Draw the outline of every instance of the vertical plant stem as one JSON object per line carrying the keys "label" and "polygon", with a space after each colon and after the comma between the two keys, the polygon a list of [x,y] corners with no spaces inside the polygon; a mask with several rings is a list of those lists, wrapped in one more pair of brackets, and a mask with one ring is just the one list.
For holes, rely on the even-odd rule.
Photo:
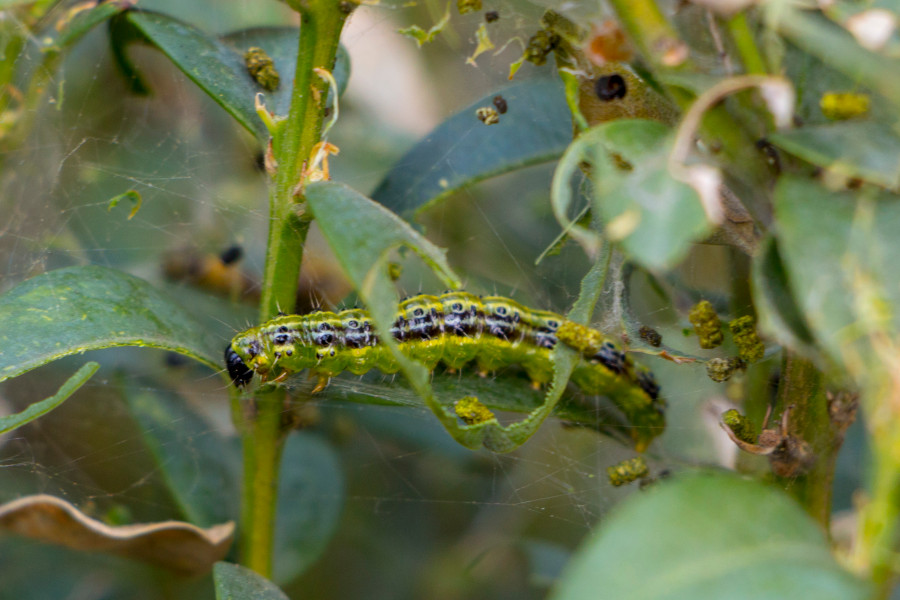
{"label": "vertical plant stem", "polygon": [[727,21],[727,27],[743,64],[747,74],[767,74],[766,66],[747,21],[746,12],[739,12]]}
{"label": "vertical plant stem", "polygon": [[900,432],[895,431],[888,445],[876,443],[875,452],[875,468],[872,498],[863,511],[860,545],[866,549],[871,577],[877,588],[877,598],[889,599],[896,578],[895,567],[897,523],[900,518],[900,464],[895,456],[900,439]]}
{"label": "vertical plant stem", "polygon": [[268,392],[257,392],[250,410],[256,414],[245,415],[246,428],[243,434],[243,462],[244,468],[241,522],[241,544],[242,564],[267,577],[271,577],[274,542],[274,529],[277,507],[278,475],[284,437],[282,426],[282,408],[285,397],[283,390],[274,389]]}
{"label": "vertical plant stem", "polygon": [[315,73],[314,69],[333,70],[340,32],[348,15],[335,0],[310,0],[296,5],[301,17],[301,29],[293,93],[288,117],[273,134],[271,151],[277,167],[270,193],[270,213],[272,220],[269,237],[260,312],[261,321],[270,319],[281,310],[290,310],[294,304],[304,243],[310,222],[303,211],[302,177],[311,159],[314,147],[321,141],[321,131],[329,84]]}
{"label": "vertical plant stem", "polygon": [[[681,43],[678,35],[674,28],[668,21],[654,0],[609,0],[623,25],[646,58],[655,67],[667,68],[663,54],[667,50],[671,49],[674,45]],[[680,68],[690,68],[689,59],[680,64]]]}
{"label": "vertical plant stem", "polygon": [[813,363],[789,352],[785,352],[778,396],[779,407],[784,410],[790,407],[788,434],[808,443],[815,459],[809,471],[795,479],[789,478],[782,481],[783,485],[826,530],[829,525],[835,462],[843,439],[843,429],[832,423],[823,375]]}
{"label": "vertical plant stem", "polygon": [[[301,21],[297,64],[290,108],[286,119],[278,122],[271,139],[270,156],[275,172],[270,188],[270,227],[260,309],[260,321],[268,320],[282,310],[289,311],[294,307],[304,244],[309,227],[309,219],[304,213],[303,181],[315,147],[321,140],[322,125],[328,94],[328,83],[315,73],[315,69],[333,70],[341,30],[353,4],[334,0],[297,0],[288,3],[300,13]],[[258,390],[240,412],[244,465],[242,511],[242,561],[246,566],[267,577],[271,576],[280,459],[285,435],[282,424],[282,414],[287,394],[280,388]]]}
{"label": "vertical plant stem", "polygon": [[876,598],[886,600],[890,597],[897,575],[898,530],[900,525],[900,419],[896,408],[900,405],[900,392],[894,384],[868,394],[866,406],[867,424],[872,439],[873,457],[873,467],[870,497],[867,503],[860,509],[857,542],[852,558],[853,564],[861,571],[867,571],[876,587]]}

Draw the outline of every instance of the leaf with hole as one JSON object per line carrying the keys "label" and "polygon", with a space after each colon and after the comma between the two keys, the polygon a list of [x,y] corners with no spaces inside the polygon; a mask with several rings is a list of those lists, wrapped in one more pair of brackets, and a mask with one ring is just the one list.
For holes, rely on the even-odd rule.
{"label": "leaf with hole", "polygon": [[95,362],[88,362],[69,378],[60,388],[57,393],[50,397],[32,404],[24,410],[12,415],[0,417],[0,434],[11,431],[32,421],[58,407],[91,378],[101,365]]}
{"label": "leaf with hole", "polygon": [[603,234],[611,240],[618,242],[631,258],[652,270],[662,270],[674,267],[685,257],[691,244],[703,238],[711,231],[700,198],[692,187],[674,178],[669,171],[669,157],[673,141],[673,133],[669,127],[656,121],[627,119],[601,124],[582,134],[569,148],[557,167],[552,187],[552,204],[560,224],[572,233],[592,256],[600,239],[584,227],[572,224],[568,218],[574,205],[569,184],[586,159],[593,165],[593,210],[602,218]]}

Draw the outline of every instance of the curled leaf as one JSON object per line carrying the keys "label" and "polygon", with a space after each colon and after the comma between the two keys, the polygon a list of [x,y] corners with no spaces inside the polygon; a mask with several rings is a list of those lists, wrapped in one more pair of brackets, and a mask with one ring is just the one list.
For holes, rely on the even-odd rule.
{"label": "curled leaf", "polygon": [[10,431],[26,424],[58,407],[85,383],[98,370],[100,365],[95,362],[89,362],[84,365],[64,383],[57,393],[50,397],[32,404],[21,412],[7,416],[0,416],[0,434]]}
{"label": "curled leaf", "polygon": [[478,44],[472,55],[466,59],[466,64],[476,66],[476,60],[479,55],[495,47],[491,40],[487,30],[486,26],[483,22],[476,32],[476,36]]}
{"label": "curled leaf", "polygon": [[445,13],[439,21],[427,31],[416,25],[405,28],[398,29],[397,32],[403,35],[414,39],[419,47],[434,40],[438,34],[442,32],[449,22],[450,18],[450,3],[448,2]]}
{"label": "curled leaf", "polygon": [[156,523],[111,526],[87,516],[69,502],[49,495],[41,494],[25,497],[0,505],[0,529],[29,538],[84,551],[103,551],[154,564],[185,574],[201,574],[210,570],[214,563],[225,556],[233,540],[234,525],[231,521],[203,529],[189,523],[177,521],[167,521]]}
{"label": "curled leaf", "polygon": [[130,200],[133,204],[133,206],[127,217],[127,220],[131,220],[137,213],[140,209],[142,204],[142,198],[139,192],[133,189],[127,191],[112,198],[108,203],[108,211],[110,211],[120,203],[124,199]]}

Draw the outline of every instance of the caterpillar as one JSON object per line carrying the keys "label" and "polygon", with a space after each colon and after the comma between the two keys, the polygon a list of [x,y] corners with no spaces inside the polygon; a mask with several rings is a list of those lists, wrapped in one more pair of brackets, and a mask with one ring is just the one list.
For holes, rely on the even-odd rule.
{"label": "caterpillar", "polygon": [[[527,308],[513,300],[498,296],[481,297],[462,291],[451,291],[438,296],[423,294],[403,300],[390,332],[402,352],[432,370],[440,363],[457,370],[474,360],[480,372],[487,373],[508,365],[521,365],[535,386],[550,383],[554,370],[551,352],[559,341],[577,350],[582,356],[572,375],[572,381],[586,393],[609,395],[633,425],[664,427],[664,402],[653,374],[646,368],[636,363],[620,347],[597,331],[574,323],[553,312]],[[232,381],[239,387],[247,385],[256,373],[264,380],[280,381],[289,374],[306,369],[319,379],[313,393],[323,390],[332,377],[346,370],[359,376],[374,368],[388,374],[397,372],[401,366],[386,345],[380,343],[369,314],[360,308],[336,312],[319,311],[304,315],[283,315],[236,335],[225,349],[225,362]]]}

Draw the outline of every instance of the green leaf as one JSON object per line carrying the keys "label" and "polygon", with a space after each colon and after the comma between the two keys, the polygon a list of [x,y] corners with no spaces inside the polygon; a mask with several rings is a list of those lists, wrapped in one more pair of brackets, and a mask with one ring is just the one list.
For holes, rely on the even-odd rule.
{"label": "green leaf", "polygon": [[[279,115],[287,115],[296,65],[299,29],[285,27],[255,28],[232,33],[219,39],[165,14],[145,11],[129,11],[111,22],[111,37],[114,51],[121,67],[126,75],[133,79],[136,92],[146,92],[147,88],[126,56],[126,46],[135,41],[141,41],[155,47],[168,57],[176,67],[261,141],[267,140],[270,134],[256,113],[255,100],[257,93],[264,92],[267,108]],[[280,77],[280,86],[273,92],[267,92],[254,81],[246,67],[243,53],[251,46],[262,47],[273,60]],[[349,74],[349,60],[344,50],[340,48],[334,74],[341,90],[345,87]]]}
{"label": "green leaf", "polygon": [[344,490],[343,469],[333,448],[319,436],[313,433],[300,431],[289,436],[283,450],[278,501],[277,529],[275,536],[275,559],[273,579],[283,584],[292,580],[303,573],[321,556],[337,529],[344,504]]}
{"label": "green leaf", "polygon": [[101,3],[87,10],[77,12],[70,20],[62,19],[56,22],[53,28],[47,31],[52,40],[49,46],[52,50],[59,50],[70,47],[79,41],[96,26],[110,19],[116,15],[130,8],[132,2],[125,0],[114,1]]}
{"label": "green leaf", "polygon": [[99,368],[99,364],[95,362],[89,362],[84,365],[63,384],[55,395],[32,404],[24,410],[18,413],[0,418],[0,434],[13,430],[26,424],[49,412],[59,406],[92,377]]}
{"label": "green leaf", "polygon": [[172,496],[188,521],[203,528],[236,519],[238,512],[234,502],[238,495],[238,474],[240,470],[240,456],[234,441],[219,434],[202,417],[192,410],[186,399],[171,391],[145,383],[125,386],[124,394],[131,413],[139,425],[141,433]]}
{"label": "green leaf", "polygon": [[758,311],[760,328],[783,345],[794,349],[810,357],[816,357],[815,342],[801,311],[791,293],[787,274],[775,238],[769,237],[761,243],[758,255],[754,258],[752,270],[752,286],[754,297],[754,304]]}
{"label": "green leaf", "polygon": [[845,121],[831,124],[805,127],[774,133],[769,136],[770,142],[812,164],[823,167],[849,178],[859,178],[890,189],[897,189],[900,182],[900,139],[887,124],[870,121]]}
{"label": "green leaf", "polygon": [[[299,28],[286,27],[255,27],[232,32],[223,36],[222,40],[234,49],[243,57],[243,53],[250,47],[261,47],[271,57],[280,75],[281,83],[275,91],[265,93],[267,108],[277,115],[287,115],[290,107],[292,89],[296,66],[299,43]],[[338,85],[339,93],[343,93],[347,86],[350,74],[350,56],[342,45],[338,50],[333,75]],[[247,71],[242,59],[243,72]],[[257,91],[263,91],[256,86]]]}
{"label": "green leaf", "polygon": [[553,600],[593,598],[602,590],[602,596],[619,600],[701,600],[779,598],[806,598],[846,600],[869,598],[867,586],[838,565],[830,553],[828,541],[818,525],[780,490],[726,472],[699,472],[680,476],[663,483],[648,493],[634,496],[606,519],[569,564],[559,585],[549,597]]}
{"label": "green leaf", "polygon": [[572,139],[572,124],[563,89],[558,80],[548,81],[537,80],[514,85],[499,92],[507,102],[508,112],[500,116],[499,124],[487,126],[479,122],[475,112],[478,107],[492,106],[492,99],[497,93],[488,95],[446,120],[398,160],[372,195],[373,199],[406,218],[447,197],[457,190],[487,178],[556,159],[562,154]]}
{"label": "green leaf", "polygon": [[51,271],[27,280],[0,296],[0,322],[4,323],[0,335],[0,382],[62,357],[91,350],[119,346],[135,346],[165,349],[186,355],[220,371],[219,341],[208,334],[179,306],[141,279],[116,270],[98,266],[84,266]]}
{"label": "green leaf", "polygon": [[683,259],[692,243],[705,237],[711,231],[698,195],[690,186],[673,178],[668,170],[668,159],[673,140],[671,129],[658,121],[631,119],[603,123],[582,134],[569,148],[557,168],[552,187],[552,202],[557,218],[592,255],[598,239],[582,227],[573,227],[566,216],[570,213],[572,201],[569,182],[585,158],[593,164],[594,210],[602,217],[606,236],[613,241],[618,241],[631,258],[652,270],[670,269]]}
{"label": "green leaf", "polygon": [[213,569],[213,574],[217,600],[288,600],[287,596],[274,584],[248,568],[235,564],[223,562],[217,562]]}
{"label": "green leaf", "polygon": [[[361,292],[369,293],[367,279],[372,277],[378,262],[387,259],[388,252],[401,246],[405,246],[413,250],[441,277],[445,284],[455,287],[459,285],[459,280],[446,261],[445,251],[434,245],[391,211],[367,198],[345,185],[331,182],[321,182],[308,185],[306,189],[306,197],[317,223],[348,275]],[[396,305],[391,310],[392,315]]]}
{"label": "green leaf", "polygon": [[775,190],[775,208],[778,230],[779,247],[794,298],[820,346],[862,386],[892,367],[896,358],[886,349],[883,339],[896,340],[900,331],[897,318],[900,313],[900,261],[895,260],[900,254],[897,233],[900,228],[900,206],[895,195],[885,193],[877,194],[872,188],[858,192],[831,192],[813,180],[783,176]]}

